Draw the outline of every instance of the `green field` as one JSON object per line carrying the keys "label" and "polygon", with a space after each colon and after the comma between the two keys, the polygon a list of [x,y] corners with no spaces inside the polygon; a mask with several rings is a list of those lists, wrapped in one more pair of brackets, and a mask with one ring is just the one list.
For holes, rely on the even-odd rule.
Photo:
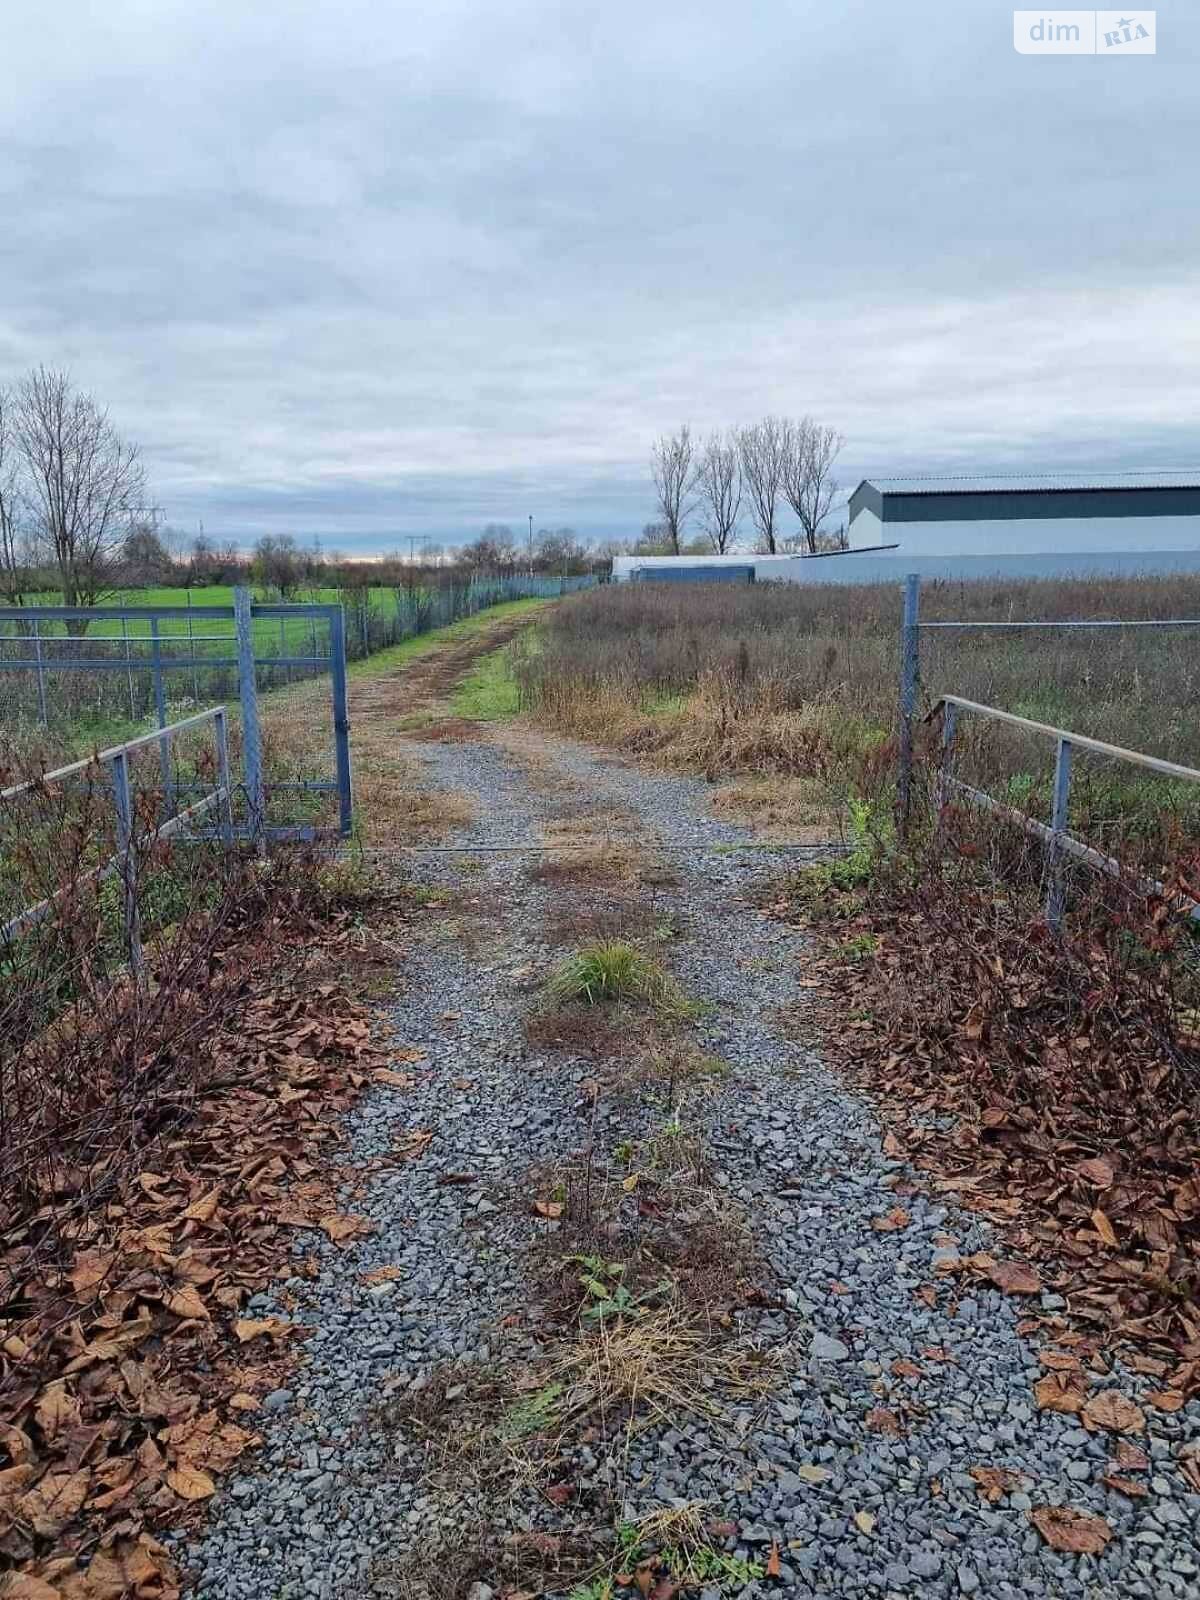
{"label": "green field", "polygon": [[[217,641],[228,640],[232,633],[232,619],[204,616],[204,607],[233,607],[234,587],[228,584],[189,589],[165,586],[123,590],[106,597],[101,608],[186,606],[196,615],[161,619],[158,625],[159,638],[192,640],[201,654],[224,653],[215,649]],[[326,635],[324,622],[299,619],[259,619],[255,626],[255,642],[276,652],[282,644],[290,653],[301,654],[315,642],[323,654]],[[86,637],[145,640],[151,636],[150,619],[129,619],[125,622],[99,618],[87,624]],[[353,599],[365,592],[372,612],[379,617],[395,615],[396,590],[375,585],[366,591],[355,591]],[[332,605],[347,599],[336,587],[298,589],[287,603]],[[30,605],[52,607],[62,604],[59,593],[50,591],[29,597]],[[65,636],[66,624],[47,620],[38,629],[44,638]],[[277,594],[251,585],[255,599],[278,604]],[[347,629],[354,626],[353,602],[346,605]]]}

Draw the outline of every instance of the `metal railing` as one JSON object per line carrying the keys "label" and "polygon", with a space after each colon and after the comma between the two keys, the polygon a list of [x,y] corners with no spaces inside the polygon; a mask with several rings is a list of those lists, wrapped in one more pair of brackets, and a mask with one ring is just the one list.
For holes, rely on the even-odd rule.
{"label": "metal railing", "polygon": [[[1065,909],[1065,857],[1077,859],[1103,874],[1120,879],[1127,875],[1122,863],[1074,837],[1068,830],[1070,790],[1074,750],[1085,750],[1169,777],[1200,783],[1200,771],[953,695],[940,695],[930,716],[942,716],[942,757],[938,788],[938,810],[953,796],[961,797],[974,807],[990,811],[1042,841],[1047,846],[1049,883],[1046,906],[1046,922],[1056,932],[1060,930]],[[1056,741],[1057,746],[1049,826],[952,775],[958,712],[966,712]],[[1162,893],[1161,883],[1139,879],[1139,887],[1148,892]],[[1200,906],[1191,902],[1189,915],[1200,920]]]}
{"label": "metal railing", "polygon": [[[1050,630],[1067,632],[1101,630],[1200,628],[1200,619],[1180,618],[1127,620],[1119,619],[946,620],[926,621],[920,617],[920,574],[909,574],[904,583],[901,628],[901,652],[899,710],[898,815],[901,832],[907,824],[910,808],[914,750],[914,729],[920,673],[920,634],[927,630],[994,631]],[[1080,736],[1071,735],[1073,742],[1081,748],[1083,742]],[[1043,728],[1047,725],[1030,723],[1028,727]],[[995,713],[1011,720],[1010,713]]]}
{"label": "metal railing", "polygon": [[[234,680],[210,684],[214,700],[236,689],[239,702],[248,831],[253,840],[303,833],[304,829],[272,827],[268,812],[269,792],[283,788],[337,793],[339,835],[349,837],[353,827],[353,803],[347,700],[346,622],[341,605],[256,602],[247,587],[237,587],[232,605],[73,607],[0,607],[0,644],[19,652],[0,655],[0,673],[28,671],[36,674],[40,720],[46,724],[46,676],[62,672],[88,675],[149,673],[159,734],[168,726],[168,684],[174,675],[226,670]],[[268,785],[264,775],[258,704],[258,669],[312,676],[328,673],[333,781],[306,780],[290,785]],[[280,649],[265,650],[262,624],[279,624]],[[133,638],[129,633],[129,622],[146,625],[147,634]],[[84,632],[49,634],[47,628],[67,628],[84,624]],[[103,646],[113,641],[123,645],[123,651],[104,654]],[[163,743],[164,788],[168,788],[169,763]],[[168,632],[167,624],[186,624],[187,634]],[[297,628],[308,637],[292,644]],[[318,628],[328,648],[319,649]]]}
{"label": "metal railing", "polygon": [[[125,943],[132,971],[139,980],[144,972],[137,884],[137,858],[139,850],[182,831],[195,819],[217,808],[219,835],[227,846],[233,843],[234,834],[226,707],[217,706],[40,776],[0,790],[0,804],[9,806],[22,797],[81,776],[107,772],[115,814],[115,853],[82,875],[99,881],[116,875],[121,880]],[[138,840],[129,758],[138,750],[157,744],[169,775],[172,743],[179,735],[211,723],[215,747],[215,780],[210,792],[182,809],[173,809],[169,817]],[[34,905],[23,909],[0,926],[0,941],[10,941],[45,919],[64,895],[80,880],[73,880]],[[166,783],[163,798],[170,802],[171,789]]]}

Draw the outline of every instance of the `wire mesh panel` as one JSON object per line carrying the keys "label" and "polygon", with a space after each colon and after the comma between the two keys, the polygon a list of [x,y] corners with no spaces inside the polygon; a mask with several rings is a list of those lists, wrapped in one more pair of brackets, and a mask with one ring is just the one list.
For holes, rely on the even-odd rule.
{"label": "wire mesh panel", "polygon": [[239,828],[291,834],[330,827],[348,835],[352,822],[345,683],[346,662],[510,601],[554,597],[594,583],[595,578],[519,576],[444,583],[324,590],[298,601],[252,601],[248,590],[236,590],[234,605],[202,603],[185,594],[186,604],[76,608],[50,607],[0,608],[0,784],[56,767],[99,748],[110,747],[219,703],[229,705],[229,747],[237,778],[236,820]]}
{"label": "wire mesh panel", "polygon": [[[5,608],[0,611],[0,772],[7,784],[99,749],[120,745],[154,727],[162,729],[218,703],[229,703],[228,750],[236,775],[235,823],[251,832],[349,828],[349,771],[346,739],[344,622],[340,606],[256,604],[241,590],[234,606],[71,608]],[[162,792],[186,794],[197,778],[166,772],[172,758],[163,753]]]}
{"label": "wire mesh panel", "polygon": [[[1069,900],[1068,881],[1083,868],[1138,894],[1192,879],[1200,820],[1200,754],[1196,715],[1200,594],[1150,579],[1085,584],[931,585],[926,594],[914,576],[905,586],[901,636],[899,816],[907,825],[917,719],[924,718],[942,746],[941,773],[934,787],[941,807],[967,804],[1039,841],[1048,875],[1047,921],[1057,929]],[[1173,603],[1183,614],[1163,615]]]}

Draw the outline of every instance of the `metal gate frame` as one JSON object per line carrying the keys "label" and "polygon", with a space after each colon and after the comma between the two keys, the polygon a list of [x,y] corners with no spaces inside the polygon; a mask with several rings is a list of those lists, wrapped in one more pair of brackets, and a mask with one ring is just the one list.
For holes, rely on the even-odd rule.
{"label": "metal gate frame", "polygon": [[[128,658],[73,660],[45,658],[40,622],[107,622],[150,621],[150,655],[145,665],[152,674],[158,729],[168,728],[165,673],[182,669],[232,667],[238,670],[243,742],[244,786],[248,804],[250,837],[256,842],[266,838],[297,834],[296,828],[270,828],[267,822],[256,677],[258,666],[297,667],[330,671],[336,781],[304,785],[311,790],[336,790],[338,797],[338,835],[349,838],[353,825],[353,794],[349,743],[345,619],[341,605],[312,603],[292,604],[254,601],[249,587],[235,587],[233,605],[92,607],[0,607],[0,621],[30,625],[34,654],[27,659],[4,658],[1,667],[36,671],[45,720],[44,678],[47,671],[130,671]],[[278,618],[282,626],[289,619],[306,618],[327,623],[329,631],[329,655],[255,654],[254,621]],[[189,634],[189,654],[163,656],[160,620],[189,618],[193,621],[233,621],[234,656],[195,655],[195,638]]]}

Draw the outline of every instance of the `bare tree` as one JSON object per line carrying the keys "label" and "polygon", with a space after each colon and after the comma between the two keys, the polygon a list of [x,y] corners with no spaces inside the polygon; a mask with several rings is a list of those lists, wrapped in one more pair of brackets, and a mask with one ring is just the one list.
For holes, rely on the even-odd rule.
{"label": "bare tree", "polygon": [[[122,439],[101,407],[88,395],[75,391],[68,373],[39,367],[23,379],[17,390],[14,429],[17,446],[26,474],[35,534],[58,572],[64,606],[94,606],[108,586],[127,531],[145,503],[145,479],[136,448]],[[81,634],[87,623],[78,621],[67,624],[70,632]]]}
{"label": "bare tree", "polygon": [[809,553],[816,553],[823,545],[822,522],[829,512],[838,486],[832,474],[834,465],[846,440],[835,429],[817,424],[812,418],[806,417],[788,427],[785,463],[784,492],[801,525],[802,534]]}
{"label": "bare tree", "polygon": [[121,546],[120,567],[123,581],[134,585],[145,586],[168,582],[173,574],[174,564],[161,532],[150,518],[135,520],[126,533]]}
{"label": "bare tree", "polygon": [[702,505],[702,521],[705,533],[717,554],[725,554],[733,543],[742,499],[742,476],[737,435],[730,431],[725,433],[713,433],[706,442],[700,457],[697,472],[697,484]]}
{"label": "bare tree", "polygon": [[774,554],[778,552],[777,521],[780,497],[783,489],[788,444],[789,424],[777,417],[768,417],[757,423],[740,429],[737,436],[742,477],[758,539],[758,547],[761,553]]}
{"label": "bare tree", "polygon": [[693,442],[689,426],[685,423],[676,434],[659,436],[652,447],[651,468],[660,516],[670,548],[675,555],[680,553],[683,526],[693,504],[696,479]]}
{"label": "bare tree", "polygon": [[278,535],[263,535],[255,543],[252,559],[252,572],[257,581],[278,590],[281,600],[285,602],[291,598],[304,575],[301,557],[294,537],[288,534]]}
{"label": "bare tree", "polygon": [[10,605],[24,605],[28,565],[19,522],[21,495],[20,465],[14,433],[14,398],[10,390],[0,389],[0,593]]}

